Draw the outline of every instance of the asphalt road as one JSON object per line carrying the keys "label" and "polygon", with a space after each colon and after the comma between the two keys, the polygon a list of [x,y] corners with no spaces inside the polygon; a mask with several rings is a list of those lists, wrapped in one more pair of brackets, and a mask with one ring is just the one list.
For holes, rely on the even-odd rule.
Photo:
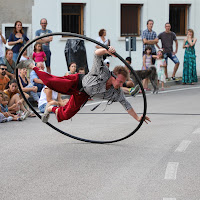
{"label": "asphalt road", "polygon": [[[200,198],[199,186],[200,182],[200,103],[200,85],[186,86],[171,86],[157,95],[147,93],[148,115],[151,119],[152,123],[145,124],[131,137],[118,143],[102,145],[86,143],[74,140],[55,131],[37,118],[29,118],[22,122],[11,122],[0,124],[0,200],[7,200],[120,200],[196,200]],[[128,115],[118,102],[106,107],[104,101],[93,113],[91,110],[99,100],[92,100],[71,120],[57,124],[53,113],[50,118],[50,122],[60,129],[76,136],[96,140],[111,140],[120,138],[128,134],[139,124]],[[139,95],[135,98],[128,98],[137,112],[142,113],[143,109],[143,98]]]}

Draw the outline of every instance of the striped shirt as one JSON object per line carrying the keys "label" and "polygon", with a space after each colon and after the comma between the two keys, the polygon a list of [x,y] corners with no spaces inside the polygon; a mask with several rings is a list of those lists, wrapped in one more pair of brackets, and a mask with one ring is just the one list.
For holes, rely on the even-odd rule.
{"label": "striped shirt", "polygon": [[94,96],[98,95],[100,98],[108,100],[108,104],[110,104],[114,102],[120,102],[125,109],[126,110],[128,110],[132,108],[132,107],[128,101],[126,99],[123,92],[119,87],[119,89],[115,89],[112,85],[109,89],[106,90],[106,83],[111,76],[111,72],[109,71],[108,67],[104,65],[103,60],[103,56],[99,56],[95,54],[94,57],[93,66],[90,72],[86,75],[84,77],[82,81],[82,84],[85,92],[90,96]]}
{"label": "striped shirt", "polygon": [[[157,36],[156,32],[152,30],[151,33],[147,28],[145,31],[144,29],[142,36],[142,40],[145,39],[149,40],[153,40],[157,38]],[[148,45],[149,46],[152,48],[152,53],[155,53],[156,51],[155,46],[154,45],[144,44],[143,45],[143,51],[145,51],[145,49]]]}

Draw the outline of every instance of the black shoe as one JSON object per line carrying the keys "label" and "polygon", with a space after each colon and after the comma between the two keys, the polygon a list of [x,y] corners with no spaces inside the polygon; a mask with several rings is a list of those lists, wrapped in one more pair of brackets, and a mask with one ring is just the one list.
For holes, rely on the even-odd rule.
{"label": "black shoe", "polygon": [[21,69],[25,68],[28,69],[30,64],[34,62],[31,60],[27,60],[25,61],[21,61],[16,67],[17,69]]}
{"label": "black shoe", "polygon": [[175,77],[171,77],[171,80],[176,80],[176,78]]}

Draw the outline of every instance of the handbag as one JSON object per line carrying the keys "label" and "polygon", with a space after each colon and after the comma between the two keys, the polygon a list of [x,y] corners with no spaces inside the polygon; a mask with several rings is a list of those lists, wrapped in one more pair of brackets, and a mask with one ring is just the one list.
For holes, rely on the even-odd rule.
{"label": "handbag", "polygon": [[7,49],[11,49],[15,46],[13,45],[8,45],[8,38],[5,45],[5,46]]}

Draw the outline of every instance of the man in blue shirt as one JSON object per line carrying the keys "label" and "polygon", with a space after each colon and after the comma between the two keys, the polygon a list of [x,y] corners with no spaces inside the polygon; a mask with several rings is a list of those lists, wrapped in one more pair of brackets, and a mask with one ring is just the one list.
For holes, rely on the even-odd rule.
{"label": "man in blue shirt", "polygon": [[[33,69],[30,74],[30,80],[33,85],[33,86],[37,86],[38,88],[38,92],[37,90],[39,97],[41,92],[41,91],[44,86],[45,86],[42,80],[40,79],[39,78],[35,71]],[[44,64],[42,62],[38,62],[36,66],[41,70],[44,71]]]}
{"label": "man in blue shirt", "polygon": [[[47,58],[47,60],[45,62],[48,74],[49,73],[51,73],[50,65],[51,59],[50,43],[53,39],[53,38],[51,35],[50,37],[46,37],[41,39],[36,42],[38,42],[42,43],[42,46]],[[35,34],[37,36],[35,37],[41,36],[45,34],[52,33],[52,31],[48,29],[46,29],[47,25],[47,19],[44,18],[40,20],[41,29],[37,30]]]}
{"label": "man in blue shirt", "polygon": [[[148,46],[150,46],[152,50],[152,55],[156,55],[156,51],[155,44],[157,47],[158,40],[156,32],[152,30],[154,22],[152,19],[149,19],[147,22],[147,29],[143,31],[142,37],[143,45],[143,53],[144,55],[145,48]],[[155,59],[152,58],[152,64],[155,64]]]}

